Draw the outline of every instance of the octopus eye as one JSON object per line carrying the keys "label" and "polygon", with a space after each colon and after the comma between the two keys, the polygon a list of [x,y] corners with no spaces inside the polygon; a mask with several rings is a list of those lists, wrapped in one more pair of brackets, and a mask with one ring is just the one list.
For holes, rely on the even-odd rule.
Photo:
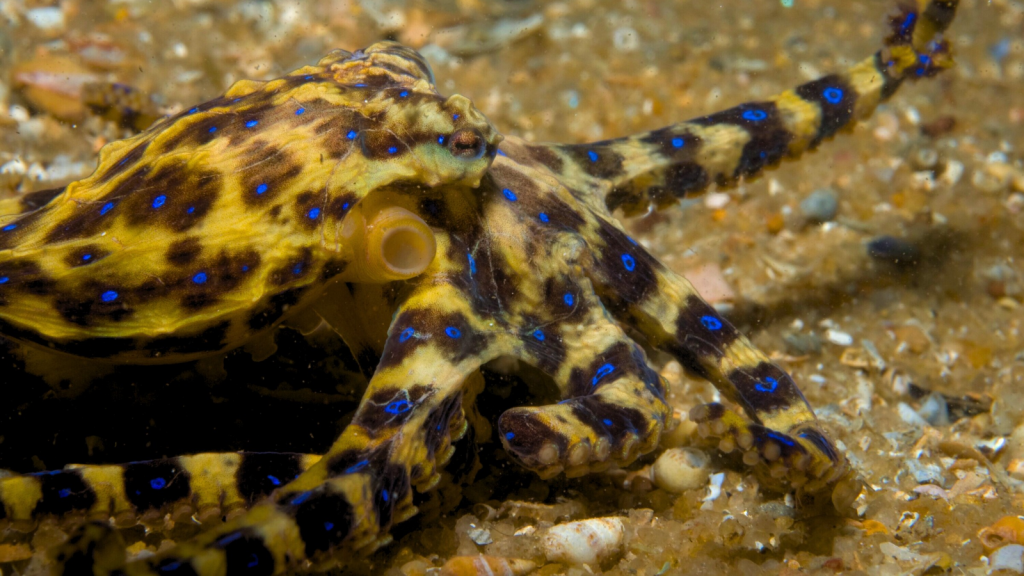
{"label": "octopus eye", "polygon": [[431,264],[436,251],[436,242],[433,233],[424,221],[410,211],[397,207],[388,207],[379,212],[367,223],[365,250],[365,268],[370,279],[380,281],[390,281],[407,279],[419,275]]}
{"label": "octopus eye", "polygon": [[480,158],[484,153],[486,146],[486,142],[480,133],[474,129],[459,129],[449,138],[448,145],[449,150],[453,156],[466,160],[475,160]]}

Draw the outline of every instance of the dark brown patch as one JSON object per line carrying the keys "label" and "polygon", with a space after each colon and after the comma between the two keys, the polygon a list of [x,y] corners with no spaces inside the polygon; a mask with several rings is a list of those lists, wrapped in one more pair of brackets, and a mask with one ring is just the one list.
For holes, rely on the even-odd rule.
{"label": "dark brown patch", "polygon": [[265,206],[270,203],[289,187],[290,183],[301,173],[301,167],[289,154],[264,140],[257,140],[250,145],[245,153],[240,176],[242,200],[247,206]]}
{"label": "dark brown patch", "polygon": [[53,279],[49,277],[35,261],[23,259],[11,259],[5,262],[0,262],[0,306],[11,304],[11,293],[17,293],[29,294],[39,296],[50,295],[57,285]]}
{"label": "dark brown patch", "polygon": [[438,313],[432,310],[422,309],[404,310],[393,322],[378,368],[382,369],[398,365],[421,345],[435,345],[442,351],[447,361],[455,364],[468,357],[478,355],[489,343],[490,337],[471,328],[466,318],[460,313]]}
{"label": "dark brown patch", "polygon": [[183,239],[174,241],[169,247],[165,255],[167,262],[175,266],[186,266],[191,264],[198,258],[202,251],[203,247],[199,238],[195,237],[190,237]]}
{"label": "dark brown patch", "polygon": [[24,194],[20,200],[21,212],[26,213],[40,208],[50,203],[55,198],[59,196],[66,190],[66,186],[62,187],[36,191]]}
{"label": "dark brown patch", "polygon": [[70,267],[76,267],[89,265],[94,263],[109,255],[109,252],[94,244],[82,246],[67,254],[64,259],[64,263]]}
{"label": "dark brown patch", "polygon": [[149,146],[151,140],[147,139],[135,146],[129,151],[115,164],[101,174],[98,179],[98,184],[104,184],[137,164]]}
{"label": "dark brown patch", "polygon": [[363,153],[368,159],[381,160],[395,158],[409,152],[409,146],[395,134],[389,130],[378,130],[367,130],[360,132],[358,140],[361,145],[361,149]]}
{"label": "dark brown patch", "polygon": [[345,541],[355,525],[355,520],[353,507],[344,494],[331,492],[326,485],[314,490],[296,494],[284,499],[283,505],[290,508],[299,529],[299,535],[305,547],[306,558],[316,560]]}
{"label": "dark brown patch", "polygon": [[625,375],[639,376],[640,370],[635,361],[633,348],[624,342],[617,342],[599,354],[586,366],[573,367],[570,372],[565,393],[565,398],[571,398],[585,396],[595,393],[601,386],[615,381]]}
{"label": "dark brown patch", "polygon": [[169,280],[169,285],[183,293],[181,297],[181,305],[188,310],[197,310],[215,304],[224,295],[237,289],[259,264],[261,256],[254,249],[237,254],[221,253],[214,259],[194,264],[193,269],[184,275]]}
{"label": "dark brown patch", "polygon": [[456,393],[444,399],[439,405],[432,408],[424,422],[425,437],[424,442],[430,459],[435,458],[437,450],[443,443],[445,438],[449,436],[449,429],[450,423],[454,417],[462,412],[462,393]]}
{"label": "dark brown patch", "polygon": [[357,140],[362,126],[359,115],[350,111],[336,108],[325,114],[326,118],[318,119],[318,123],[314,127],[314,134],[321,138],[319,147],[326,153],[326,157],[333,160],[339,159],[345,156],[351,151]]}
{"label": "dark brown patch", "polygon": [[58,472],[48,472],[32,474],[39,481],[41,489],[41,496],[31,514],[34,519],[46,515],[60,516],[75,511],[88,512],[97,500],[97,495],[82,478],[78,470],[67,470]]}
{"label": "dark brown patch", "polygon": [[270,282],[276,286],[281,286],[308,276],[311,271],[312,261],[312,251],[308,248],[304,248],[301,253],[290,257],[287,263],[275,269],[270,273],[269,278]]}
{"label": "dark brown patch", "polygon": [[318,194],[312,191],[306,191],[298,194],[294,207],[294,216],[296,220],[303,229],[310,231],[317,229],[322,223],[326,215],[326,210],[327,198],[325,194]]}
{"label": "dark brown patch", "polygon": [[683,307],[679,310],[676,325],[675,341],[667,347],[681,356],[683,349],[702,360],[717,360],[723,357],[727,348],[739,337],[738,331],[709,305],[695,295],[691,295],[687,299]]}
{"label": "dark brown patch", "polygon": [[95,202],[85,203],[74,203],[72,215],[54,225],[46,235],[45,242],[51,244],[78,238],[89,237],[99,232],[121,212],[121,203],[138,190],[144,188],[149,180],[150,166],[142,165],[120,181],[106,194]]}
{"label": "dark brown patch", "polygon": [[774,364],[762,362],[755,366],[738,368],[727,373],[726,377],[735,388],[738,395],[734,400],[743,406],[748,415],[760,423],[758,415],[785,409],[796,404],[807,406],[806,401],[790,376]]}
{"label": "dark brown patch", "polygon": [[356,195],[349,193],[344,193],[331,199],[326,210],[328,216],[337,221],[341,221],[351,208],[354,207],[358,199]]}
{"label": "dark brown patch", "polygon": [[526,145],[525,149],[530,159],[546,167],[553,172],[557,173],[561,173],[563,169],[563,159],[549,147],[537,145]]}
{"label": "dark brown patch", "polygon": [[603,245],[596,263],[601,276],[597,287],[602,299],[613,313],[623,313],[629,305],[642,302],[650,294],[657,290],[657,277],[654,271],[662,269],[662,264],[624,233],[603,219],[599,219],[598,237]]}
{"label": "dark brown patch", "polygon": [[178,232],[184,232],[199,223],[210,210],[221,190],[221,175],[217,172],[191,167],[183,160],[162,165],[147,178],[145,183],[133,191],[121,203],[120,210],[124,213],[129,225],[140,227],[162,227]]}
{"label": "dark brown patch", "polygon": [[[523,316],[523,329],[519,337],[527,353],[533,357],[535,366],[547,374],[555,374],[565,360],[566,352],[559,323],[542,323],[537,319],[530,316]],[[561,308],[567,308],[563,300]]]}
{"label": "dark brown patch", "polygon": [[599,436],[603,436],[609,440],[613,452],[618,452],[624,443],[629,440],[631,434],[639,438],[645,438],[650,423],[653,419],[653,414],[645,414],[639,410],[606,402],[599,396],[590,395],[573,399],[570,403],[573,414],[580,422],[589,427]]}
{"label": "dark brown patch", "polygon": [[559,147],[568,155],[587,173],[598,178],[607,179],[612,179],[622,174],[622,164],[623,158],[609,146],[609,142],[597,142],[588,144],[563,146]]}
{"label": "dark brown patch", "polygon": [[795,92],[803,99],[817,104],[821,115],[818,132],[811,144],[812,148],[817,146],[821,141],[834,135],[837,131],[850,123],[852,119],[857,100],[856,91],[841,77],[837,75],[829,75],[814,81],[806,83],[796,88]]}
{"label": "dark brown patch", "polygon": [[150,357],[160,357],[179,354],[183,355],[218,351],[223,350],[227,333],[230,328],[230,321],[223,321],[196,333],[155,338],[146,343],[143,347]]}
{"label": "dark brown patch", "polygon": [[389,388],[378,390],[364,399],[352,423],[364,427],[371,437],[376,437],[386,430],[402,426],[412,417],[415,410],[434,393],[426,385],[416,384],[403,389]]}
{"label": "dark brown patch", "polygon": [[564,456],[568,447],[568,438],[546,425],[527,410],[514,408],[503,413],[499,418],[498,424],[499,434],[510,455],[527,467],[534,468],[540,466],[536,456],[545,445],[552,444],[557,448],[560,457]]}
{"label": "dark brown patch", "polygon": [[266,299],[266,303],[255,309],[248,319],[247,324],[252,331],[257,332],[269,327],[278,322],[287,310],[298,302],[308,287],[303,286],[285,290]]}
{"label": "dark brown patch", "polygon": [[731,124],[744,128],[750,136],[750,140],[745,144],[739,161],[732,175],[724,175],[724,183],[743,176],[752,176],[767,167],[777,164],[788,154],[788,147],[793,138],[792,134],[784,125],[774,101],[745,103],[721,112],[693,120],[692,123],[705,126],[712,126],[722,124]]}
{"label": "dark brown patch", "polygon": [[[199,114],[206,110],[217,106],[226,104],[221,97],[194,108],[196,116],[188,110],[180,117],[174,121],[174,131],[162,142],[161,153],[171,153],[179,149],[193,149],[208,143],[229,132],[228,128],[238,117],[232,112],[205,114]],[[164,127],[164,135],[169,127]]]}

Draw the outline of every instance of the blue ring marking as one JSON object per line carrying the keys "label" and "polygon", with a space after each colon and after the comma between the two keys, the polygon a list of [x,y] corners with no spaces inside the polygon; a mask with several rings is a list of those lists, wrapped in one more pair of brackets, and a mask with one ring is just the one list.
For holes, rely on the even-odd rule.
{"label": "blue ring marking", "polygon": [[320,208],[311,208],[307,214],[307,216],[311,219],[316,219],[319,217],[321,210]]}
{"label": "blue ring marking", "polygon": [[505,188],[501,191],[505,198],[512,202],[517,201],[517,196],[511,189]]}
{"label": "blue ring marking", "polygon": [[460,117],[460,114],[456,113],[452,116],[453,121],[457,121]]}
{"label": "blue ring marking", "polygon": [[253,119],[255,120],[250,120],[245,123],[246,128],[251,128],[256,126],[258,124],[258,120]]}
{"label": "blue ring marking", "polygon": [[301,263],[299,263],[294,266],[292,270],[293,274],[297,275],[301,274],[303,269]]}
{"label": "blue ring marking", "polygon": [[823,90],[822,95],[825,100],[829,103],[834,105],[839,104],[842,100],[844,94],[842,90],[838,88],[832,87],[828,87]]}
{"label": "blue ring marking", "polygon": [[412,404],[407,400],[402,399],[391,402],[385,407],[385,412],[396,415],[406,413],[412,408]]}
{"label": "blue ring marking", "polygon": [[397,153],[398,149],[397,147],[393,146],[388,148],[388,152],[389,154],[393,154]]}
{"label": "blue ring marking", "polygon": [[540,214],[539,212],[538,218],[541,222],[548,223],[550,219],[548,215],[545,213],[541,212]]}
{"label": "blue ring marking", "polygon": [[775,378],[771,377],[766,377],[765,379],[768,384],[764,384],[758,381],[755,385],[755,389],[762,392],[771,393],[775,391],[778,386],[778,382]]}
{"label": "blue ring marking", "polygon": [[7,283],[11,279],[7,276],[4,276],[0,277],[0,285]]}
{"label": "blue ring marking", "polygon": [[712,331],[716,331],[722,329],[722,322],[718,318],[709,315],[705,315],[700,318],[702,325],[706,328]]}
{"label": "blue ring marking", "polygon": [[348,139],[353,140],[355,139],[358,134],[355,130],[351,130],[346,135]]}
{"label": "blue ring marking", "polygon": [[563,302],[564,301],[566,305],[571,306],[574,304],[574,297],[572,293],[566,293],[563,298]]}
{"label": "blue ring marking", "polygon": [[779,434],[774,432],[769,431],[765,434],[773,439],[791,447],[796,445],[794,441]]}
{"label": "blue ring marking", "polygon": [[299,494],[290,500],[289,504],[294,505],[299,505],[308,500],[312,493],[311,491],[307,491]]}
{"label": "blue ring marking", "polygon": [[677,148],[681,148],[685,145],[685,141],[684,139],[680,137],[676,137],[671,140],[673,147]]}
{"label": "blue ring marking", "polygon": [[259,560],[256,554],[251,554],[251,561],[247,563],[247,567],[250,568],[257,566],[259,564]]}
{"label": "blue ring marking", "polygon": [[108,212],[113,208],[114,204],[113,202],[108,202],[101,208],[100,213],[101,216],[106,214]]}
{"label": "blue ring marking", "polygon": [[591,150],[591,151],[586,152],[591,162],[597,162],[599,159],[599,154]]}
{"label": "blue ring marking", "polygon": [[187,114],[193,114],[199,111],[199,109],[198,107],[194,107],[188,111]]}
{"label": "blue ring marking", "polygon": [[5,232],[13,230],[17,228],[17,224],[10,224],[8,225],[3,227],[1,230]]}
{"label": "blue ring marking", "polygon": [[539,341],[543,341],[547,338],[546,337],[542,330],[538,329],[532,333],[533,337]]}
{"label": "blue ring marking", "polygon": [[514,438],[515,434],[512,432],[509,432],[505,433],[505,438],[506,440],[510,440]]}
{"label": "blue ring marking", "polygon": [[326,531],[329,531],[333,529],[334,525],[334,523],[327,521],[324,522],[324,527]]}
{"label": "blue ring marking", "polygon": [[460,330],[453,326],[445,327],[445,334],[449,337],[455,339],[460,338],[461,334]]}
{"label": "blue ring marking", "polygon": [[281,485],[281,481],[276,477],[272,475],[268,475],[267,477],[270,482],[275,486],[277,486]]}
{"label": "blue ring marking", "polygon": [[64,488],[59,490],[58,494],[60,498],[65,498],[71,494],[71,490],[68,488]]}
{"label": "blue ring marking", "polygon": [[207,280],[207,276],[205,272],[200,272],[195,274],[192,279],[194,283],[199,284],[204,284]]}
{"label": "blue ring marking", "polygon": [[596,372],[595,375],[592,379],[592,386],[596,386],[599,380],[604,377],[612,373],[615,368],[611,363],[602,365]]}
{"label": "blue ring marking", "polygon": [[208,131],[209,133],[213,133],[216,132],[217,128],[216,126],[212,126]]}
{"label": "blue ring marking", "polygon": [[613,424],[612,420],[608,419],[603,419],[602,421],[605,426],[612,426]]}
{"label": "blue ring marking", "polygon": [[382,489],[382,497],[384,501],[385,502],[389,502],[390,496],[388,490],[384,489],[383,491]]}
{"label": "blue ring marking", "polygon": [[268,187],[267,183],[262,183],[257,186],[255,191],[257,195],[261,195],[267,191]]}
{"label": "blue ring marking", "polygon": [[366,467],[369,463],[368,460],[362,460],[346,469],[342,474],[351,474],[359,471]]}
{"label": "blue ring marking", "polygon": [[111,290],[109,290],[101,294],[101,300],[108,303],[112,302],[118,298],[118,292]]}
{"label": "blue ring marking", "polygon": [[159,195],[152,200],[152,206],[155,210],[161,207],[166,203],[166,195]]}
{"label": "blue ring marking", "polygon": [[632,272],[635,268],[636,264],[635,260],[631,255],[627,254],[622,254],[621,259],[626,270]]}
{"label": "blue ring marking", "polygon": [[304,107],[300,107],[300,108],[296,110],[295,115],[300,115],[304,114],[305,110],[305,108]]}
{"label": "blue ring marking", "polygon": [[765,111],[758,109],[750,109],[752,110],[747,110],[742,113],[742,118],[743,118],[749,121],[756,122],[762,121],[767,118],[767,114]]}
{"label": "blue ring marking", "polygon": [[475,259],[473,258],[472,254],[467,253],[468,260],[469,264],[469,268],[471,275],[476,273],[477,270],[476,265]]}
{"label": "blue ring marking", "polygon": [[158,477],[151,480],[150,483],[151,488],[155,490],[160,490],[166,487],[167,483],[165,479],[161,477]]}
{"label": "blue ring marking", "polygon": [[182,563],[178,561],[172,561],[172,562],[165,564],[158,569],[162,572],[170,572],[175,571],[182,566]]}
{"label": "blue ring marking", "polygon": [[81,257],[83,261],[87,261],[91,259],[93,255],[89,254],[85,254]]}
{"label": "blue ring marking", "polygon": [[187,210],[186,212],[190,214],[194,212],[195,211],[195,207],[194,206],[190,206]]}
{"label": "blue ring marking", "polygon": [[402,98],[403,98],[407,97],[409,93],[408,90],[404,90],[400,92],[399,96]]}
{"label": "blue ring marking", "polygon": [[407,327],[400,333],[398,341],[401,343],[406,341],[414,335],[415,331],[412,327]]}

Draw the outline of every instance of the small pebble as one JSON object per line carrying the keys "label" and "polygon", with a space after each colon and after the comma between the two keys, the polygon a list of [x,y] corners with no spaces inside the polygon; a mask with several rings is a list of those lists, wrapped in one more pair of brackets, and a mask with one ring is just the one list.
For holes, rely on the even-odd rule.
{"label": "small pebble", "polygon": [[800,207],[801,211],[810,223],[823,223],[833,220],[837,214],[839,205],[837,196],[835,192],[829,189],[821,189],[814,192],[802,201],[801,200]]}
{"label": "small pebble", "polygon": [[670,448],[660,455],[653,466],[654,483],[660,488],[669,492],[681,493],[687,490],[699,488],[707,484],[709,473],[709,457],[703,452],[693,448]]}
{"label": "small pebble", "polygon": [[922,148],[917,150],[915,154],[912,155],[913,166],[919,170],[931,170],[937,165],[939,156],[936,150],[929,148]]}
{"label": "small pebble", "polygon": [[882,236],[870,241],[867,245],[868,255],[874,259],[903,267],[910,267],[916,265],[920,256],[917,247],[907,240],[889,236]]}
{"label": "small pebble", "polygon": [[1011,544],[1001,548],[989,555],[989,572],[990,574],[1000,570],[1007,570],[1019,574],[1024,573],[1024,545],[1016,544]]}
{"label": "small pebble", "polygon": [[39,29],[49,31],[59,32],[65,28],[65,20],[63,12],[59,7],[42,7],[28,10],[25,14],[27,20]]}
{"label": "small pebble", "polygon": [[816,355],[821,353],[822,349],[822,341],[820,337],[813,333],[806,334],[798,333],[792,333],[784,335],[783,339],[788,352],[795,355]]}
{"label": "small pebble", "polygon": [[842,346],[849,346],[853,344],[854,340],[851,334],[835,329],[829,329],[825,331],[825,336],[828,341],[834,344]]}
{"label": "small pebble", "polygon": [[952,186],[958,183],[961,179],[965,170],[964,163],[954,160],[947,160],[945,163],[945,167],[939,178],[940,182],[949,186]]}
{"label": "small pebble", "polygon": [[620,551],[624,538],[624,527],[621,517],[605,517],[565,523],[552,527],[542,539],[541,545],[548,561],[569,564],[597,564]]}

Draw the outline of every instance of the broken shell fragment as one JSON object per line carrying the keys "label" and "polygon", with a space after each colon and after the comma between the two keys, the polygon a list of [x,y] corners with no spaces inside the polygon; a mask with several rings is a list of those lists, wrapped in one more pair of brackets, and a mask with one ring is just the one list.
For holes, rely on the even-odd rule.
{"label": "broken shell fragment", "polygon": [[621,517],[604,517],[565,523],[552,527],[542,539],[542,545],[547,561],[569,564],[597,564],[620,551],[624,538],[624,527]]}
{"label": "broken shell fragment", "polygon": [[690,489],[700,488],[706,484],[709,476],[709,460],[705,452],[692,448],[673,448],[667,450],[659,456],[653,466],[654,483],[660,488],[669,492],[680,493]]}
{"label": "broken shell fragment", "polygon": [[537,568],[536,563],[527,560],[512,558],[506,558],[483,555],[475,556],[459,556],[451,558],[439,569],[440,576],[521,576],[529,573]]}

